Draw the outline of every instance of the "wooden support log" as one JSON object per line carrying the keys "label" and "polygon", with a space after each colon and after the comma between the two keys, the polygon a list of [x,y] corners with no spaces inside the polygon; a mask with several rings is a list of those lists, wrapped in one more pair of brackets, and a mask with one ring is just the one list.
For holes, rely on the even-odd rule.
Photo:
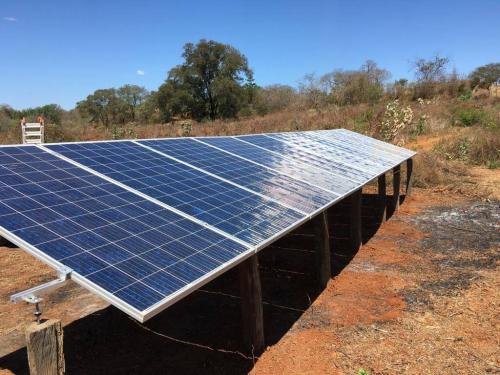
{"label": "wooden support log", "polygon": [[406,179],[406,196],[410,196],[412,191],[413,179],[413,160],[414,159],[410,158],[407,160]]}
{"label": "wooden support log", "polygon": [[359,250],[362,244],[361,212],[362,189],[359,189],[351,194],[349,198],[350,198],[350,232],[351,248],[354,253]]}
{"label": "wooden support log", "polygon": [[327,211],[324,211],[312,219],[312,223],[314,230],[315,253],[317,285],[319,290],[323,290],[326,286],[331,277],[330,245]]}
{"label": "wooden support log", "polygon": [[254,354],[258,354],[262,352],[265,344],[264,337],[263,309],[262,302],[261,284],[258,266],[258,255],[254,255],[239,265],[241,305],[242,316],[243,336],[245,344],[252,349]]}
{"label": "wooden support log", "polygon": [[386,221],[387,219],[387,190],[386,177],[385,173],[378,177],[378,195],[379,203],[382,209],[382,214],[381,221],[382,223]]}
{"label": "wooden support log", "polygon": [[393,168],[393,205],[395,210],[399,209],[400,200],[400,196],[401,174],[401,166],[399,165]]}
{"label": "wooden support log", "polygon": [[29,325],[26,330],[26,337],[28,358],[30,373],[32,375],[60,375],[65,373],[65,365],[63,349],[63,332],[60,320],[48,320],[40,324],[35,322]]}

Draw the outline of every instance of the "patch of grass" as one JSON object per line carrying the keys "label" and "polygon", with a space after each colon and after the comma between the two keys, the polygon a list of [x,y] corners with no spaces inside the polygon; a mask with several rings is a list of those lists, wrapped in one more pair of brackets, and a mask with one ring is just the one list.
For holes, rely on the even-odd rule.
{"label": "patch of grass", "polygon": [[470,108],[466,109],[463,109],[458,111],[456,115],[458,120],[462,126],[472,126],[478,124],[480,124],[483,120],[485,116],[485,112],[483,110],[476,108]]}
{"label": "patch of grass", "polygon": [[500,136],[499,131],[476,127],[465,133],[459,136],[444,140],[439,143],[435,146],[435,151],[448,160],[456,160],[464,162],[468,164],[485,166],[492,169],[498,168],[500,161]]}
{"label": "patch of grass", "polygon": [[414,178],[414,186],[423,188],[427,188],[439,186],[443,186],[456,187],[462,183],[465,176],[468,176],[466,168],[462,164],[443,159],[437,152],[421,152],[415,157]]}
{"label": "patch of grass", "polygon": [[453,107],[451,117],[452,125],[466,127],[478,126],[489,129],[498,129],[500,126],[500,112],[496,105],[485,105],[484,102],[481,106],[473,105],[469,103],[462,103]]}

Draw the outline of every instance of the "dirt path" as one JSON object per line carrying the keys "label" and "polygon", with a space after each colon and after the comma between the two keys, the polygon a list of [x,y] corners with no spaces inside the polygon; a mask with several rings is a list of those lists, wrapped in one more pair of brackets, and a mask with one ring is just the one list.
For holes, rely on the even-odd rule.
{"label": "dirt path", "polygon": [[[498,271],[500,215],[498,202],[473,202],[416,189],[414,195],[403,204],[399,212],[383,225],[347,266],[307,308],[274,309],[272,303],[284,305],[302,282],[292,274],[278,275],[284,286],[265,295],[266,327],[271,346],[257,361],[221,349],[237,351],[238,331],[238,302],[219,294],[196,293],[147,325],[148,332],[111,308],[103,309],[106,304],[73,284],[54,293],[45,309],[46,316],[59,316],[65,322],[67,362],[70,373],[155,373],[170,369],[176,373],[197,374],[201,372],[208,374],[315,374],[357,374],[361,368],[372,374],[424,374],[428,373],[479,374],[500,372],[499,362],[498,311],[500,284]],[[23,327],[31,318],[31,309],[23,305],[14,305],[7,302],[8,294],[51,278],[52,272],[18,249],[0,248],[0,373],[24,373],[25,365],[24,351],[16,351],[22,344]],[[232,281],[230,273],[222,282],[224,292],[231,294]],[[289,319],[290,326],[281,323]]]}

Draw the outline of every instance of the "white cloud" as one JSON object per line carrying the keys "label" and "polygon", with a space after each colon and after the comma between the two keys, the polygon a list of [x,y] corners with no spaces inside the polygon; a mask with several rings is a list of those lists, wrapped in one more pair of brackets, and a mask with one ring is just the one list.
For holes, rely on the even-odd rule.
{"label": "white cloud", "polygon": [[140,69],[136,71],[137,75],[144,76],[145,74],[144,70],[140,70]]}
{"label": "white cloud", "polygon": [[18,20],[17,18],[13,17],[3,17],[3,20],[11,22],[17,22]]}

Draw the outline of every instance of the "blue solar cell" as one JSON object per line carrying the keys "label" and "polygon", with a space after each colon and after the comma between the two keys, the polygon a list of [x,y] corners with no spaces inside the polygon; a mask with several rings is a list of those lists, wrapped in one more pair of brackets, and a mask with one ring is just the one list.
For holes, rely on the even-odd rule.
{"label": "blue solar cell", "polygon": [[191,265],[185,261],[180,261],[164,269],[169,273],[180,279],[190,283],[204,275],[204,272],[197,268]]}
{"label": "blue solar cell", "polygon": [[373,154],[368,157],[362,154],[362,147],[358,144],[352,144],[349,146],[347,144],[335,144],[314,134],[314,131],[306,134],[296,133],[290,133],[272,134],[268,136],[283,141],[295,147],[312,150],[316,154],[329,160],[340,161],[353,169],[352,173],[359,170],[370,177],[381,173],[390,168],[394,163],[381,162],[377,160],[376,155]]}
{"label": "blue solar cell", "polygon": [[86,276],[95,272],[97,272],[107,267],[107,264],[91,254],[87,252],[83,252],[83,253],[73,256],[64,259],[64,264],[72,269],[77,273],[83,276]]}
{"label": "blue solar cell", "polygon": [[152,289],[164,294],[170,294],[177,291],[183,287],[187,284],[186,282],[177,278],[171,274],[163,271],[159,271],[144,279],[143,283]]}
{"label": "blue solar cell", "polygon": [[37,245],[44,242],[53,240],[58,238],[57,234],[39,225],[34,226],[12,231],[15,235],[32,244],[36,246]]}
{"label": "blue solar cell", "polygon": [[142,311],[148,308],[161,301],[165,296],[159,292],[158,292],[147,286],[141,282],[137,282],[133,284],[121,289],[113,294],[124,301]]}
{"label": "blue solar cell", "polygon": [[159,270],[159,268],[145,260],[138,257],[134,257],[119,263],[115,264],[115,267],[128,275],[132,276],[135,279],[141,279],[146,277]]}
{"label": "blue solar cell", "polygon": [[179,258],[170,253],[159,248],[157,248],[142,254],[142,258],[153,264],[154,264],[160,268],[165,268],[171,265],[180,260]]}
{"label": "blue solar cell", "polygon": [[62,219],[64,220],[59,220],[51,222],[45,223],[45,227],[62,237],[64,237],[79,233],[85,231],[85,228],[73,221],[69,219]]}
{"label": "blue solar cell", "polygon": [[126,274],[113,267],[107,267],[88,276],[88,279],[94,283],[112,293],[116,292],[121,289],[133,283],[134,279]]}
{"label": "blue solar cell", "polygon": [[121,247],[117,244],[109,244],[104,246],[99,247],[90,251],[90,253],[106,262],[110,264],[114,264],[120,262],[121,262],[134,256],[134,254]]}
{"label": "blue solar cell", "polygon": [[38,248],[51,257],[57,260],[59,260],[73,256],[84,252],[84,250],[63,238],[58,238],[58,239],[51,241],[38,245]]}
{"label": "blue solar cell", "polygon": [[0,225],[7,230],[11,231],[17,229],[29,227],[33,227],[37,225],[37,223],[31,220],[27,217],[23,215],[18,213],[13,213],[15,214],[10,214],[0,215]]}
{"label": "blue solar cell", "polygon": [[[284,209],[280,204],[247,191],[204,173],[131,142],[103,142],[75,145],[57,145],[48,147],[89,167],[94,168],[105,175],[179,210],[193,217],[200,219],[220,229],[227,220],[233,225],[224,225],[225,228],[235,228],[230,234],[250,239],[255,246],[267,240],[268,236],[260,236],[256,230],[252,231],[252,226],[256,226],[264,218],[279,224],[272,227],[276,234],[304,218],[304,214],[296,211]],[[131,216],[137,216],[145,213],[127,211],[134,208],[123,208]],[[116,207],[121,202],[112,202]],[[245,231],[252,232],[251,237]]]}

